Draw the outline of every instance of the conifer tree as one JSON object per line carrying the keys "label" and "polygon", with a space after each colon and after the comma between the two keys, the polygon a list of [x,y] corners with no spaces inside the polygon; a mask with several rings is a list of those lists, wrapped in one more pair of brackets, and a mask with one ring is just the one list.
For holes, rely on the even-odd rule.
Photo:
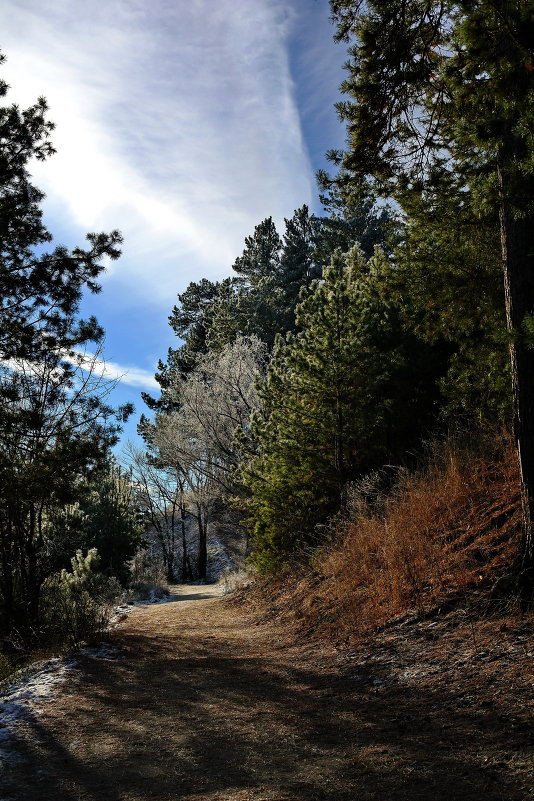
{"label": "conifer tree", "polygon": [[389,286],[393,296],[401,304],[404,297],[410,298],[410,303],[403,306],[407,325],[422,340],[442,349],[443,356],[449,359],[448,369],[440,382],[445,401],[440,415],[449,424],[467,426],[491,423],[501,424],[510,417],[511,396],[506,324],[502,299],[502,273],[499,252],[500,245],[497,226],[475,218],[472,209],[464,203],[462,209],[447,192],[433,194],[426,192],[422,196],[416,193],[404,198],[406,220],[402,240],[395,250],[395,268],[389,275]]}
{"label": "conifer tree", "polygon": [[[71,251],[59,245],[50,252],[37,252],[53,239],[43,222],[40,205],[45,195],[31,184],[28,166],[31,159],[44,160],[55,152],[49,137],[55,126],[47,118],[48,107],[44,98],[24,111],[15,105],[0,107],[0,359],[22,358],[37,360],[60,343],[72,347],[102,336],[102,331],[95,319],[73,322],[78,310],[83,287],[97,293],[100,289],[96,279],[103,269],[102,258],[118,259],[121,236],[116,230],[109,234],[88,234],[88,249],[75,248]],[[8,85],[0,81],[0,98],[7,94]],[[0,52],[0,63],[6,58]]]}
{"label": "conifer tree", "polygon": [[[100,291],[96,280],[103,269],[102,257],[117,258],[122,237],[117,231],[107,234],[88,234],[88,249],[57,247],[46,253],[42,250],[53,238],[44,225],[40,205],[44,194],[31,184],[28,166],[33,158],[44,160],[54,152],[49,138],[54,125],[47,120],[47,102],[43,98],[25,111],[15,105],[0,107],[0,586],[1,602],[0,625],[5,635],[17,630],[21,639],[29,639],[38,623],[41,588],[51,568],[50,520],[58,508],[76,502],[80,484],[105,458],[109,447],[116,441],[120,423],[132,408],[128,406],[115,412],[106,402],[109,389],[97,374],[98,355],[91,358],[84,349],[92,343],[97,351],[104,332],[93,317],[83,321],[77,318],[83,290]],[[0,98],[7,94],[7,85],[1,82]]]}
{"label": "conifer tree", "polygon": [[252,417],[252,434],[258,442],[257,454],[244,466],[244,480],[251,493],[250,516],[254,532],[256,565],[263,571],[277,567],[299,545],[316,541],[317,526],[323,524],[339,507],[345,482],[382,464],[384,459],[401,455],[408,444],[414,444],[432,409],[435,375],[429,376],[428,350],[402,332],[398,312],[382,290],[386,283],[381,279],[390,269],[387,259],[379,249],[368,263],[357,247],[344,256],[338,252],[297,308],[297,322],[301,330],[278,340],[261,395],[262,409]]}
{"label": "conifer tree", "polygon": [[524,602],[528,605],[534,583],[534,408],[534,353],[524,332],[534,308],[534,148],[532,135],[534,94],[534,71],[532,67],[532,42],[534,34],[534,4],[532,0],[466,0],[446,4],[438,0],[330,0],[334,20],[337,24],[337,38],[351,42],[348,75],[342,87],[348,98],[337,106],[348,127],[347,152],[330,154],[339,167],[344,188],[355,191],[371,179],[380,190],[402,201],[404,192],[451,191],[460,207],[466,191],[470,192],[474,210],[483,219],[498,216],[505,292],[504,303],[509,334],[515,432],[521,475],[524,531],[519,562],[528,579],[524,582]]}

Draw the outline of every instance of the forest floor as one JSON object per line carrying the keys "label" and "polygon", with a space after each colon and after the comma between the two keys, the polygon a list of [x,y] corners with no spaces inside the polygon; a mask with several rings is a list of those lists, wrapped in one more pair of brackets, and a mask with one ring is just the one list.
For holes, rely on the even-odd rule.
{"label": "forest floor", "polygon": [[107,646],[82,653],[49,698],[34,702],[13,725],[10,748],[1,768],[0,801],[266,801],[476,801],[524,801],[534,799],[533,664],[532,619],[468,621],[457,611],[433,620],[406,616],[391,623],[354,650],[339,650],[325,643],[300,642],[277,622],[256,620],[220,594],[219,586],[174,587],[173,602],[137,608],[109,637]]}

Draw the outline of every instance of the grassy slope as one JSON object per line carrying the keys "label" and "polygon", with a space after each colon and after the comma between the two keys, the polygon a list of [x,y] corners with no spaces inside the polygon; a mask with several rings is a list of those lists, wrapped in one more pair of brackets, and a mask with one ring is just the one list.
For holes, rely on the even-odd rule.
{"label": "grassy slope", "polygon": [[311,560],[294,564],[283,576],[260,579],[247,593],[247,602],[270,616],[278,616],[301,632],[339,642],[353,643],[397,616],[413,611],[423,615],[439,609],[468,608],[478,617],[490,614],[516,611],[516,600],[491,597],[495,581],[508,570],[517,552],[520,535],[520,497],[516,461],[509,437],[492,435],[477,444],[477,452],[456,440],[434,447],[425,468],[417,473],[400,472],[394,489],[382,498],[374,492],[372,480],[349,497],[345,512],[334,525],[332,541],[314,554]]}

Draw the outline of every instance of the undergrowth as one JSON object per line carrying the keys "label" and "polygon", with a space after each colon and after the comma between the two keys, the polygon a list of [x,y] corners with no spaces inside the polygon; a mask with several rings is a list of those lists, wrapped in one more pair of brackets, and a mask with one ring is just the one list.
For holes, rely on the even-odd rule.
{"label": "undergrowth", "polygon": [[519,481],[516,459],[510,436],[493,432],[468,443],[458,436],[433,444],[426,456],[423,467],[417,471],[399,470],[396,480],[386,493],[380,473],[348,487],[345,506],[331,526],[331,535],[327,543],[277,577],[268,577],[256,583],[256,603],[304,630],[344,641],[383,624],[388,620],[409,610],[423,613],[453,603],[469,606],[476,603],[482,613],[502,610],[504,602],[512,610],[514,600],[494,598],[491,591],[496,579],[511,566],[519,545],[521,519]]}

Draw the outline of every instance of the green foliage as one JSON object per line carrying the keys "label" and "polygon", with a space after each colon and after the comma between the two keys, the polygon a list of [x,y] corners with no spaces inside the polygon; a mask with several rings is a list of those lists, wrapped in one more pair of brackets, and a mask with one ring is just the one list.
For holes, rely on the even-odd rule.
{"label": "green foliage", "polygon": [[[3,635],[15,632],[23,639],[29,639],[38,628],[41,587],[53,568],[56,549],[49,536],[51,518],[60,510],[77,502],[87,477],[105,461],[108,448],[117,441],[117,433],[132,407],[113,410],[106,402],[110,387],[92,372],[90,358],[82,353],[93,344],[97,352],[104,332],[93,317],[83,321],[77,318],[83,290],[99,291],[98,279],[104,258],[117,259],[122,238],[119,232],[88,234],[88,249],[57,247],[47,253],[43,247],[53,239],[43,224],[40,204],[44,195],[31,184],[28,166],[33,158],[43,160],[54,152],[49,138],[54,125],[46,119],[47,105],[43,98],[24,112],[15,105],[0,108],[0,338],[0,588],[1,604],[0,625]],[[5,95],[8,87],[1,82],[0,97]]]}
{"label": "green foliage", "polygon": [[532,232],[534,228],[534,152],[532,135],[534,87],[530,33],[534,11],[532,0],[525,3],[457,2],[450,4],[404,0],[332,0],[331,5],[338,38],[349,42],[350,59],[342,89],[346,98],[337,106],[349,132],[347,151],[330,154],[340,172],[329,184],[344,198],[367,191],[370,184],[377,193],[396,199],[406,213],[407,234],[398,254],[399,269],[398,290],[413,297],[418,331],[431,338],[441,337],[452,346],[453,355],[448,377],[443,380],[447,418],[502,420],[510,414],[512,395],[501,274],[504,262],[515,298],[509,309],[508,326],[518,333],[524,317],[523,303],[532,306]]}
{"label": "green foliage", "polygon": [[421,431],[430,421],[436,401],[435,375],[430,349],[402,330],[398,308],[387,296],[387,277],[392,267],[379,249],[368,262],[357,247],[344,256],[337,252],[321,281],[316,281],[297,308],[298,333],[278,340],[261,395],[263,409],[252,418],[252,434],[258,443],[257,453],[244,467],[244,480],[251,493],[250,518],[254,533],[254,562],[262,572],[274,568],[303,543],[316,543],[318,529],[338,508],[346,481],[382,464],[384,459],[401,458],[406,448],[417,443]]}
{"label": "green foliage", "polygon": [[[318,277],[336,249],[347,250],[360,241],[365,254],[370,257],[376,244],[383,244],[388,237],[394,242],[396,227],[389,211],[385,209],[377,210],[369,192],[363,200],[346,203],[337,196],[335,188],[330,187],[322,198],[330,214],[329,218],[311,215],[306,205],[296,210],[291,218],[285,220],[285,230],[281,238],[270,217],[257,224],[253,234],[245,239],[245,248],[233,265],[235,275],[217,283],[205,279],[192,283],[178,296],[179,304],[173,308],[169,321],[175,335],[183,341],[180,347],[169,349],[166,363],[160,361],[156,378],[161,388],[161,397],[157,400],[146,394],[142,396],[150,409],[177,409],[168,388],[193,371],[199,358],[209,351],[219,352],[242,336],[257,337],[271,348],[277,335],[297,330],[295,311],[302,290]],[[150,428],[148,421],[143,418],[138,431],[144,436],[148,436]]]}
{"label": "green foliage", "polygon": [[110,467],[93,480],[89,497],[81,503],[85,516],[83,531],[84,547],[98,550],[101,571],[107,575],[115,576],[124,586],[130,578],[128,563],[143,543],[142,530],[138,520],[129,479],[119,468]]}
{"label": "green foliage", "polygon": [[530,350],[534,348],[534,314],[527,314],[524,319],[523,326],[523,334],[525,338],[527,346]]}
{"label": "green foliage", "polygon": [[407,213],[404,236],[395,253],[396,269],[391,273],[389,285],[394,297],[411,299],[406,309],[406,325],[427,343],[441,343],[450,354],[449,369],[440,383],[444,399],[442,414],[448,422],[461,421],[465,425],[482,421],[500,422],[508,417],[511,403],[508,339],[504,314],[499,234],[494,224],[476,218],[468,193],[460,205],[441,186],[440,190],[427,190],[423,193],[405,193],[403,203]]}
{"label": "green foliage", "polygon": [[[43,223],[40,204],[45,195],[32,185],[27,167],[32,159],[44,160],[55,152],[49,138],[54,126],[46,117],[48,107],[43,97],[36,104],[23,111],[16,105],[0,107],[0,293],[2,300],[0,311],[0,355],[2,359],[23,358],[38,360],[57,347],[72,347],[102,336],[102,331],[93,317],[86,321],[74,321],[84,286],[97,293],[100,288],[96,280],[103,268],[101,262],[103,257],[117,259],[122,238],[118,231],[107,234],[88,234],[89,249],[76,248],[70,251],[60,246],[49,252],[41,252],[44,245],[53,239]],[[0,82],[0,98],[7,94],[7,85]],[[0,63],[5,58],[0,53]]]}
{"label": "green foliage", "polygon": [[100,561],[97,550],[93,548],[84,556],[82,551],[78,550],[71,561],[71,571],[64,570],[49,577],[44,584],[43,593],[43,623],[45,631],[53,641],[72,648],[77,648],[84,642],[90,641],[102,633],[108,624],[113,604],[122,590],[116,579],[106,576],[99,571]]}
{"label": "green foliage", "polygon": [[[295,237],[299,243],[294,242],[292,255],[282,241],[271,218],[266,219],[256,226],[254,234],[245,239],[245,247],[241,256],[236,259],[233,269],[237,276],[225,282],[221,293],[213,308],[212,324],[208,337],[208,345],[217,351],[233,341],[239,334],[257,336],[270,347],[274,342],[276,334],[290,329],[294,323],[291,314],[291,293],[295,291],[292,285],[297,280],[297,295],[308,270],[309,220],[308,209],[304,207],[295,213],[294,221],[298,216],[302,222]],[[297,274],[292,275],[290,262]],[[286,219],[286,226],[291,224]]]}
{"label": "green foliage", "polygon": [[[390,462],[402,462],[434,426],[504,421],[513,402],[523,403],[515,423],[523,426],[522,462],[530,460],[532,520],[534,516],[534,447],[526,458],[532,440],[531,400],[534,389],[534,266],[532,260],[534,236],[534,100],[532,46],[534,0],[492,3],[482,0],[444,4],[436,0],[330,0],[338,39],[349,42],[349,58],[338,111],[347,125],[347,150],[329,153],[338,173],[332,178],[323,171],[317,176],[328,217],[314,218],[305,206],[295,212],[280,237],[270,217],[259,224],[234,265],[234,276],[216,284],[206,281],[189,285],[170,321],[184,343],[160,366],[161,408],[177,421],[186,404],[169,393],[177,376],[186,384],[201,361],[245,336],[255,335],[275,351],[260,392],[262,406],[238,434],[244,462],[241,469],[254,536],[254,562],[262,572],[279,567],[297,548],[313,546],[324,536],[325,523],[338,510],[345,483]],[[505,265],[506,315],[502,298],[502,265]],[[377,196],[395,207],[377,205]],[[515,354],[509,369],[508,350]]]}

